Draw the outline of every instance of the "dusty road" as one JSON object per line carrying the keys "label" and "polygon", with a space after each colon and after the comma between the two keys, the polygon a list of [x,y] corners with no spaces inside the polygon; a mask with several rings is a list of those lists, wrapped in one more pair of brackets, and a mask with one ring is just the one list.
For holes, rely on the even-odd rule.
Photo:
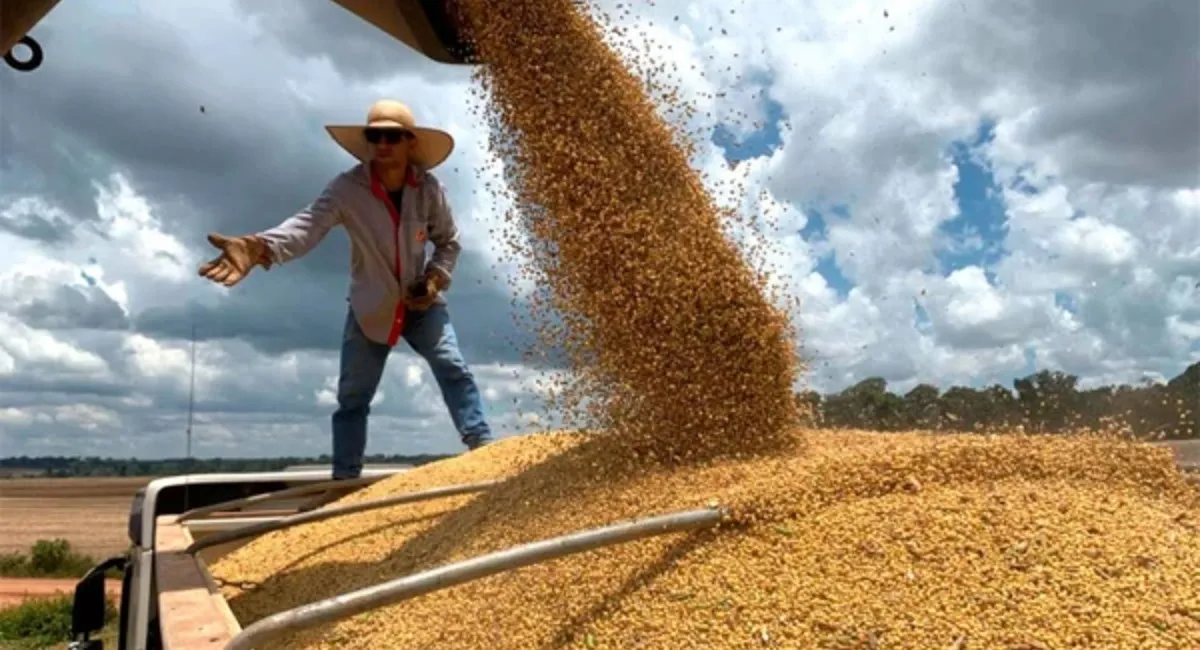
{"label": "dusty road", "polygon": [[[53,596],[60,594],[73,594],[76,581],[71,579],[46,579],[0,578],[0,608],[6,607],[18,604],[29,598]],[[117,599],[120,594],[120,581],[114,580],[107,580],[106,585],[108,593]]]}

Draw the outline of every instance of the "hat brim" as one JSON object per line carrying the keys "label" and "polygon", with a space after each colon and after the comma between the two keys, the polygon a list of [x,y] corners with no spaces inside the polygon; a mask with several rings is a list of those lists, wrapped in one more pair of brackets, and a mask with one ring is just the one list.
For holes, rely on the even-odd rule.
{"label": "hat brim", "polygon": [[[416,145],[410,153],[410,160],[427,170],[432,169],[446,160],[452,152],[455,145],[453,137],[447,132],[437,129],[422,127],[405,127],[416,135]],[[367,162],[369,158],[369,143],[365,140],[364,130],[368,125],[329,125],[324,128],[338,145],[361,162]]]}

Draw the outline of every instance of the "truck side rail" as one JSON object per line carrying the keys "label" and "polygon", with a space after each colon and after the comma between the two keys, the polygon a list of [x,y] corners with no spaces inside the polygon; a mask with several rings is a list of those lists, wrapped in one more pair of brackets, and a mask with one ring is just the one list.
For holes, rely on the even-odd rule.
{"label": "truck side rail", "polygon": [[206,548],[222,544],[300,525],[397,505],[436,499],[487,490],[498,484],[500,479],[475,483],[452,485],[331,508],[325,508],[297,514],[277,520],[261,522],[214,534],[193,542],[187,549],[188,553],[193,554]]}
{"label": "truck side rail", "polygon": [[[163,650],[217,650],[230,641],[241,628],[235,616],[213,582],[202,559],[186,553],[186,548],[193,541],[186,526],[178,524],[170,514],[157,517],[156,549],[154,555],[154,578],[162,646]],[[154,625],[146,619],[146,625]]]}
{"label": "truck side rail", "polygon": [[381,480],[385,476],[366,476],[353,479],[324,481],[297,486],[285,489],[226,501],[189,510],[184,512],[178,516],[177,521],[181,523],[218,512],[224,511],[286,499],[331,491],[355,489],[369,485]]}
{"label": "truck side rail", "polygon": [[467,582],[561,557],[643,538],[716,526],[725,514],[720,508],[703,508],[625,522],[525,544],[418,573],[287,610],[262,619],[243,629],[225,646],[225,650],[249,650],[265,642],[295,631],[337,621],[374,609]]}

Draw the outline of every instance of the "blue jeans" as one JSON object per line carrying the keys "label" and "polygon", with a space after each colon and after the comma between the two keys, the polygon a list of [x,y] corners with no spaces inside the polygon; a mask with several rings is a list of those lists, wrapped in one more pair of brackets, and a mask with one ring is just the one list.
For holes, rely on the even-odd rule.
{"label": "blue jeans", "polygon": [[[366,338],[352,312],[348,310],[343,337],[337,395],[338,407],[332,417],[333,457],[333,479],[357,478],[361,473],[367,438],[367,419],[391,348],[385,344],[377,343]],[[402,336],[416,353],[425,359],[431,369],[461,440],[470,450],[491,441],[491,431],[484,417],[481,396],[472,374],[461,354],[446,304],[434,304],[426,311],[408,310]]]}

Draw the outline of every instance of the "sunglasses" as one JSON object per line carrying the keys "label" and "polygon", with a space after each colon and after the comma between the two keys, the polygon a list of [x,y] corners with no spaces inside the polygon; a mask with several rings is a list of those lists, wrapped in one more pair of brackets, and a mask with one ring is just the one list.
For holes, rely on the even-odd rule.
{"label": "sunglasses", "polygon": [[378,144],[381,142],[386,142],[390,144],[395,144],[403,140],[410,140],[415,138],[414,134],[406,129],[392,128],[366,128],[364,131],[364,136],[367,142],[371,144]]}

